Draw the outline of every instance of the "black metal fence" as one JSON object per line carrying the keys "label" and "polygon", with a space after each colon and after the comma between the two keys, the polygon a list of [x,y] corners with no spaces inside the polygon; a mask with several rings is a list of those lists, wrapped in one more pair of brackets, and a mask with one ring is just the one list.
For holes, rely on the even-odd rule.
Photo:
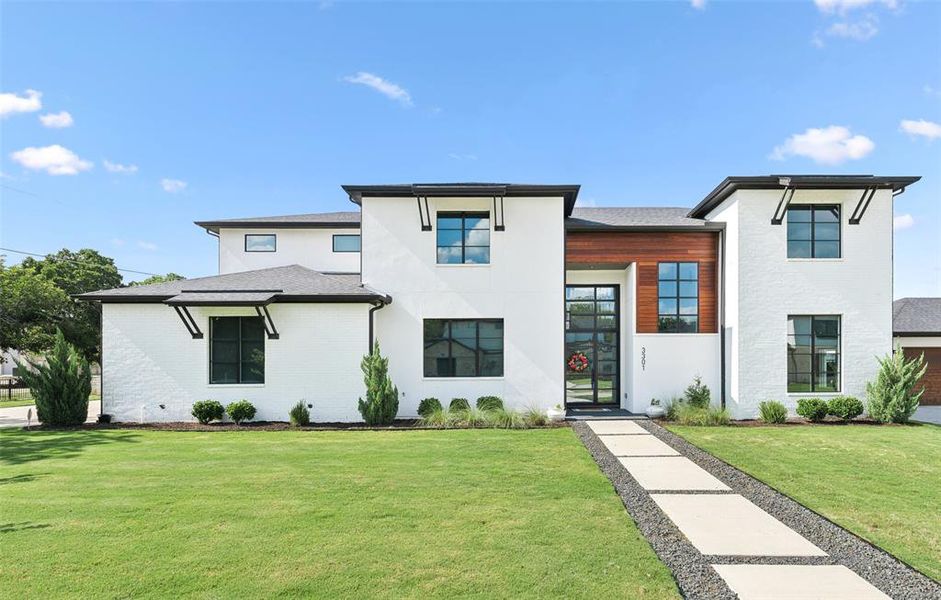
{"label": "black metal fence", "polygon": [[5,378],[0,381],[0,402],[4,401],[21,400],[28,400],[32,398],[30,390],[25,383],[17,379]]}

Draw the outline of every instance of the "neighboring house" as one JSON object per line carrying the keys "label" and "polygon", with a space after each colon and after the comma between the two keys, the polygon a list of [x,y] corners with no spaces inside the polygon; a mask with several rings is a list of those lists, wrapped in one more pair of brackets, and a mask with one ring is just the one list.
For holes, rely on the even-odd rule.
{"label": "neighboring house", "polygon": [[901,347],[906,358],[912,358],[923,354],[928,367],[921,382],[926,390],[921,399],[921,405],[941,406],[941,298],[904,298],[895,301],[893,307],[893,326],[896,345]]}
{"label": "neighboring house", "polygon": [[22,360],[20,353],[14,349],[9,349],[0,353],[0,376],[12,377],[17,375],[19,369],[16,363],[16,360]]}
{"label": "neighboring house", "polygon": [[[920,178],[863,176],[767,176],[726,178],[694,208],[577,208],[579,186],[498,184],[350,185],[342,187],[359,210],[349,212],[197,222],[219,240],[219,276],[89,293],[81,297],[103,304],[103,410],[118,420],[187,420],[193,401],[250,399],[262,420],[286,420],[288,409],[299,400],[310,403],[315,421],[358,421],[357,398],[365,392],[359,365],[373,338],[379,340],[400,394],[400,417],[415,417],[420,399],[498,395],[511,407],[616,407],[642,413],[653,400],[677,397],[698,374],[735,418],[754,418],[760,401],[777,398],[792,409],[801,396],[861,395],[877,370],[876,357],[892,349],[892,283],[893,197]],[[571,372],[565,361],[576,351],[590,359],[587,371]]]}

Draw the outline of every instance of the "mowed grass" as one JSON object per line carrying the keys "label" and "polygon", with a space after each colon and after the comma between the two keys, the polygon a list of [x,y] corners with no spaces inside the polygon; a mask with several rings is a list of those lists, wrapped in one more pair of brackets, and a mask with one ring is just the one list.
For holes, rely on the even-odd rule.
{"label": "mowed grass", "polygon": [[669,426],[671,430],[714,455],[737,467],[889,552],[933,578],[941,580],[941,427],[929,425],[897,426],[813,426],[741,427],[718,428]]}
{"label": "mowed grass", "polygon": [[486,430],[355,432],[184,432],[113,430],[48,432],[0,431],[0,586],[4,597],[202,597],[206,598],[310,596],[336,598],[497,597],[678,598],[671,575],[633,525],[613,489],[569,428],[523,431]]}

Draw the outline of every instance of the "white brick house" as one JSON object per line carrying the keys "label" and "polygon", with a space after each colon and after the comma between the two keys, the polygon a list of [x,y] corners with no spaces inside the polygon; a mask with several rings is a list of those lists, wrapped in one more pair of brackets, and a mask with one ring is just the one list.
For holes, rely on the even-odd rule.
{"label": "white brick house", "polygon": [[[83,294],[84,299],[102,303],[103,411],[119,421],[187,420],[192,402],[203,399],[253,401],[260,420],[286,420],[288,408],[299,400],[311,404],[314,421],[360,421],[355,404],[364,391],[358,362],[378,338],[401,396],[399,417],[414,417],[420,399],[499,395],[512,407],[615,408],[640,413],[656,399],[677,397],[697,374],[711,388],[714,404],[727,406],[735,418],[754,418],[759,401],[777,398],[792,408],[801,396],[860,395],[892,341],[892,199],[919,178],[860,176],[729,176],[694,208],[577,208],[578,185],[459,184],[343,186],[358,211],[197,222],[219,240],[219,276]],[[588,360],[584,371],[568,367],[572,357]]]}

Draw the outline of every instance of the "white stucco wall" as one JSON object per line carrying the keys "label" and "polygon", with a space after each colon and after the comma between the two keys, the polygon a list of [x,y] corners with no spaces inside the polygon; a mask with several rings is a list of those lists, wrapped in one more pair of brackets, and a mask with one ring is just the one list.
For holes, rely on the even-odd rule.
{"label": "white stucco wall", "polygon": [[269,309],[281,339],[265,340],[265,383],[250,385],[209,385],[209,316],[255,315],[254,309],[248,308],[195,307],[189,309],[206,338],[193,340],[173,309],[161,304],[107,304],[103,306],[103,412],[120,421],[189,421],[192,402],[211,398],[225,403],[244,398],[252,402],[258,410],[256,420],[287,421],[289,408],[300,400],[312,404],[311,419],[318,422],[361,421],[356,402],[365,391],[359,364],[368,347],[367,304],[272,304]]}
{"label": "white stucco wall", "polygon": [[[359,235],[358,229],[221,229],[219,233],[219,273],[223,274],[296,264],[319,271],[359,273],[360,269],[360,252],[333,252],[333,235]],[[273,252],[245,252],[245,234],[273,234],[277,236],[277,250]]]}
{"label": "white stucco wall", "polygon": [[878,191],[859,225],[849,225],[848,221],[862,190],[797,190],[791,203],[824,203],[841,205],[842,258],[836,259],[788,259],[786,248],[787,224],[771,225],[770,220],[782,192],[774,190],[744,190],[735,192],[721,211],[727,224],[727,258],[726,321],[732,350],[729,364],[731,381],[727,405],[736,419],[756,417],[758,402],[771,399],[781,400],[793,411],[798,398],[810,396],[829,397],[834,393],[788,394],[787,389],[786,343],[788,315],[841,315],[841,393],[864,397],[866,382],[874,376],[878,366],[875,357],[890,352],[892,344],[892,199],[889,190]]}
{"label": "white stucco wall", "polygon": [[[362,208],[363,252],[363,280],[366,285],[391,295],[394,303],[376,312],[376,332],[384,354],[390,358],[390,373],[400,392],[400,416],[415,416],[420,399],[435,396],[445,403],[456,397],[474,398],[491,394],[501,396],[508,406],[522,408],[532,405],[547,408],[563,403],[563,285],[564,279],[563,198],[507,198],[504,205],[506,232],[491,231],[491,263],[487,265],[436,265],[436,231],[422,232],[415,198],[364,198]],[[427,318],[504,318],[504,376],[475,378],[424,378],[423,373],[423,322]],[[433,223],[436,210],[461,211],[491,210],[490,198],[430,198],[429,202]]]}

